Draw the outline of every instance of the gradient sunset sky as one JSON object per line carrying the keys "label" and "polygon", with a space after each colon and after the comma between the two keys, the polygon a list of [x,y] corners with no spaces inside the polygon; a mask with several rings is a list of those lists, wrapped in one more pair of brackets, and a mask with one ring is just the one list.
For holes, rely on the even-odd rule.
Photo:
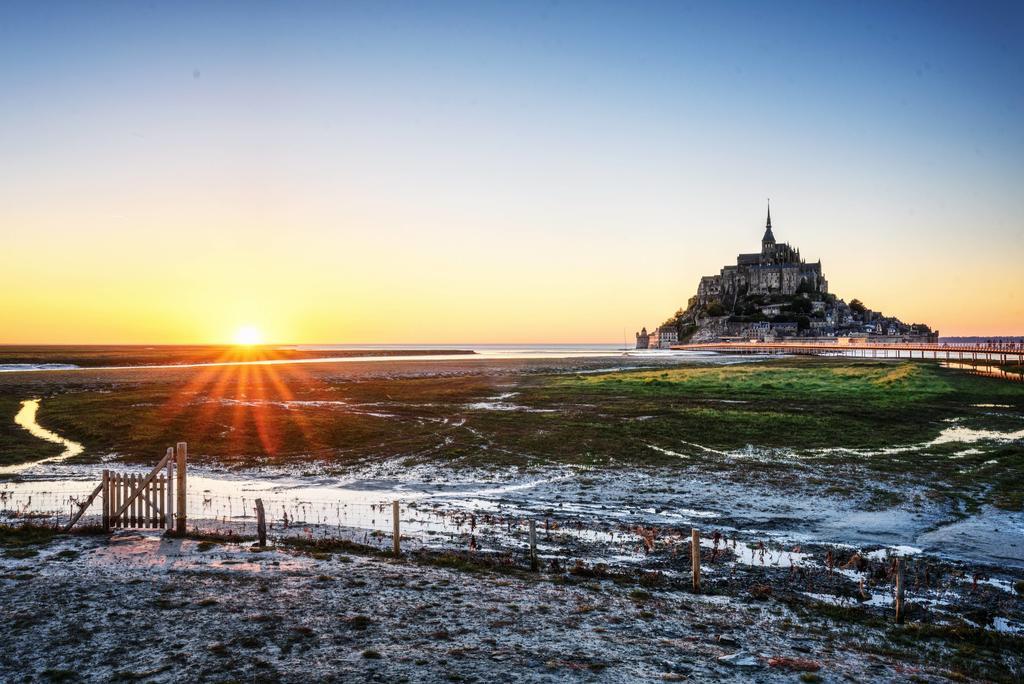
{"label": "gradient sunset sky", "polygon": [[0,13],[0,343],[225,343],[243,325],[257,326],[271,342],[611,342],[661,322],[694,295],[699,277],[760,246],[767,197],[771,197],[774,235],[822,263],[832,291],[911,322],[927,322],[946,335],[1024,333],[1024,3],[865,2],[749,3],[441,3],[6,2]]}

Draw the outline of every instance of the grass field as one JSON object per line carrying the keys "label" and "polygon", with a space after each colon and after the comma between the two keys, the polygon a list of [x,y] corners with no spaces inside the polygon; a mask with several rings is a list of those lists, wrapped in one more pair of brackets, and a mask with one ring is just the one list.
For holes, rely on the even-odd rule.
{"label": "grass field", "polygon": [[1017,415],[1000,416],[980,404],[1004,404],[1015,413],[1024,409],[1024,385],[950,371],[928,363],[797,359],[764,363],[581,376],[559,383],[554,387],[585,401],[598,401],[631,409],[646,408],[670,423],[670,435],[719,449],[739,448],[749,444],[765,447],[782,447],[800,450],[828,448],[877,449],[934,440],[956,417],[972,427],[999,429],[1019,424]]}
{"label": "grass field", "polygon": [[[578,400],[627,407],[630,412],[649,410],[652,416],[637,428],[620,419],[592,428],[609,439],[660,439],[667,443],[686,441],[719,450],[736,450],[749,445],[792,451],[804,463],[831,468],[816,478],[830,490],[862,486],[858,479],[846,484],[833,470],[850,464],[863,469],[876,481],[904,478],[925,484],[935,496],[962,498],[971,508],[986,501],[1008,509],[1021,510],[1024,500],[1019,484],[1024,476],[1024,433],[1013,439],[973,440],[971,430],[1019,434],[1024,426],[1024,385],[948,370],[931,363],[797,359],[766,363],[579,376],[559,383]],[[792,466],[786,461],[761,460],[742,463],[741,470],[783,471]],[[707,457],[703,450],[696,451],[708,468],[734,470],[738,463]]]}

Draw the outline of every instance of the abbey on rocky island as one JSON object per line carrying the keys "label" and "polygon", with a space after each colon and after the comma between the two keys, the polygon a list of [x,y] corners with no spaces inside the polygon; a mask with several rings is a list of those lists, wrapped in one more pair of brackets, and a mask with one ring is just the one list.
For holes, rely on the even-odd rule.
{"label": "abbey on rocky island", "polygon": [[809,264],[801,258],[799,250],[786,243],[777,243],[773,233],[769,206],[760,252],[737,255],[736,264],[724,266],[717,275],[703,276],[699,282],[696,295],[689,300],[688,306],[650,333],[645,328],[636,334],[637,349],[668,348],[675,344],[732,339],[767,341],[782,338],[871,338],[876,341],[936,341],[939,334],[923,324],[908,324],[869,309],[855,299],[848,304],[829,292],[820,260]]}
{"label": "abbey on rocky island", "polygon": [[735,265],[724,266],[718,275],[705,276],[701,278],[697,292],[698,302],[703,303],[713,300],[720,300],[727,305],[733,303],[742,295],[794,295],[801,292],[827,294],[827,281],[823,276],[820,261],[809,264],[803,261],[798,250],[785,243],[777,243],[773,234],[769,206],[765,231],[761,243],[760,253],[739,254]]}

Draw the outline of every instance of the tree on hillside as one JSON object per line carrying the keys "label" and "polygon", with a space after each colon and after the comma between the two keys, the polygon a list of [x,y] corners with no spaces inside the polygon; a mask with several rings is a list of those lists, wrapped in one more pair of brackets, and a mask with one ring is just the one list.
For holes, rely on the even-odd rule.
{"label": "tree on hillside", "polygon": [[705,306],[705,313],[709,316],[720,316],[725,315],[726,311],[722,305],[719,301],[716,300],[709,303]]}
{"label": "tree on hillside", "polygon": [[660,327],[673,326],[678,326],[679,323],[685,311],[681,308],[676,311],[674,315],[662,323]]}
{"label": "tree on hillside", "polygon": [[807,299],[800,298],[792,300],[784,309],[785,311],[808,314],[813,310],[813,305],[811,301]]}
{"label": "tree on hillside", "polygon": [[853,311],[857,313],[862,314],[867,310],[866,306],[858,299],[853,299],[849,304],[849,308]]}

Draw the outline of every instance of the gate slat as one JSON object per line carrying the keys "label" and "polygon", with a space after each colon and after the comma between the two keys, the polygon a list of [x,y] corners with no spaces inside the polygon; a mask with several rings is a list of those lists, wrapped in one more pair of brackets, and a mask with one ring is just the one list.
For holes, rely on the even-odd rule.
{"label": "gate slat", "polygon": [[114,485],[114,476],[112,475],[108,477],[107,488],[105,495],[107,503],[108,525],[113,525],[113,520],[112,516],[114,512],[114,494],[115,490]]}
{"label": "gate slat", "polygon": [[158,524],[161,529],[165,528],[164,520],[165,520],[164,500],[166,485],[166,479],[162,474],[159,479],[157,502],[158,504]]}
{"label": "gate slat", "polygon": [[[116,477],[116,492],[117,510],[120,511],[122,500],[123,502],[123,474],[118,473]],[[123,514],[117,516],[116,525],[118,528],[123,527],[122,520],[123,522]]]}
{"label": "gate slat", "polygon": [[132,499],[131,510],[131,516],[130,521],[131,527],[137,527],[138,525],[139,501],[137,496],[135,496],[137,491],[137,478],[135,474],[130,475],[130,490],[129,495]]}
{"label": "gate slat", "polygon": [[160,514],[160,491],[159,476],[153,480],[151,491],[151,506],[152,510],[151,515],[152,528],[160,528]]}
{"label": "gate slat", "polygon": [[143,527],[148,528],[152,527],[152,509],[151,494],[152,490],[151,483],[144,483],[142,485],[144,489],[143,496],[143,504],[144,512]]}

